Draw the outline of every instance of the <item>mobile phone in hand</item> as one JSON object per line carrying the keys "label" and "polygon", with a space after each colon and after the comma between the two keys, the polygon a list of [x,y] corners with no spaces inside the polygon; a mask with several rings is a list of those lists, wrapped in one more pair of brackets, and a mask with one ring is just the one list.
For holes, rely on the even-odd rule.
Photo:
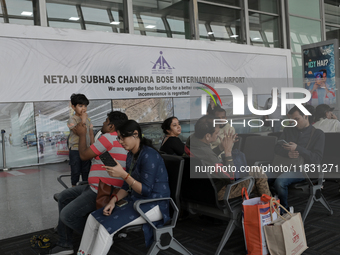
{"label": "mobile phone in hand", "polygon": [[281,145],[289,145],[287,144],[289,143],[284,140],[278,140],[277,143]]}
{"label": "mobile phone in hand", "polygon": [[117,165],[116,161],[114,160],[108,151],[106,151],[106,152],[100,155],[99,156],[99,157],[105,166],[109,166],[113,167]]}
{"label": "mobile phone in hand", "polygon": [[121,207],[129,203],[127,202],[129,201],[124,200],[124,199],[120,200],[119,201],[115,203],[118,207]]}

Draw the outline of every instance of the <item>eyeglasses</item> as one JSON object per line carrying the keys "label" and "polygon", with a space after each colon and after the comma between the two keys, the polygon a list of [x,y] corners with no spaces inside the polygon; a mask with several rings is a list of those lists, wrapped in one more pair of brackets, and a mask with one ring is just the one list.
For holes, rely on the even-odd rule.
{"label": "eyeglasses", "polygon": [[119,143],[122,139],[123,142],[124,138],[124,137],[117,136],[116,139]]}

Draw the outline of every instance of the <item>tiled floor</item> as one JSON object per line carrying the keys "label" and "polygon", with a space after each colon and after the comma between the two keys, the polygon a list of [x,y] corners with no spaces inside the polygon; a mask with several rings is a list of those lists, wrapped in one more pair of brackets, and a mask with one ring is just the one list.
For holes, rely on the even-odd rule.
{"label": "tiled floor", "polygon": [[[58,213],[57,203],[53,200],[53,194],[61,191],[63,188],[57,181],[57,177],[62,174],[66,174],[70,172],[68,163],[62,163],[26,168],[19,168],[5,172],[0,172],[0,240],[11,237],[46,229],[54,227],[57,223]],[[70,185],[70,180],[65,181]]]}

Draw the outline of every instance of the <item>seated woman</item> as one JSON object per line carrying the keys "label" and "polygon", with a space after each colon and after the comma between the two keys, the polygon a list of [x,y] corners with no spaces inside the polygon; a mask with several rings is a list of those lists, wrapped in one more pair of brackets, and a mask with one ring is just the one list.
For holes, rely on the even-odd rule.
{"label": "seated woman", "polygon": [[314,115],[315,122],[313,125],[315,128],[320,129],[326,133],[329,133],[340,132],[340,123],[337,118],[333,113],[334,108],[331,108],[329,105],[325,104],[321,104],[316,107]]}
{"label": "seated woman", "polygon": [[166,135],[163,140],[160,149],[160,151],[165,152],[166,154],[182,156],[184,153],[184,146],[185,146],[182,142],[178,137],[181,133],[181,127],[179,122],[177,118],[175,117],[170,117],[165,120],[162,124],[163,133]]}
{"label": "seated woman", "polygon": [[[210,144],[216,141],[220,129],[217,125],[213,127],[213,118],[208,115],[202,117],[196,122],[194,134],[189,137],[186,144],[190,151],[190,155],[199,158],[207,166],[214,166],[218,165],[222,167],[222,165],[228,167],[225,169],[231,169],[233,165],[232,150],[233,144],[238,136],[230,131],[224,134],[224,137],[220,144],[212,150]],[[218,195],[218,200],[223,200],[226,186],[234,181],[234,173],[230,171],[225,173],[221,172],[216,173],[213,179]],[[271,195],[267,180],[267,176],[258,168],[259,171],[248,173],[255,178],[255,184],[252,191],[257,193],[258,197],[264,194]],[[247,187],[249,183],[249,179],[232,187],[229,198],[233,198],[241,196],[241,191],[243,187]],[[222,159],[221,161],[218,157],[223,151]]]}
{"label": "seated woman", "polygon": [[[129,120],[117,129],[117,139],[124,148],[129,151],[126,160],[126,172],[116,160],[118,166],[112,167],[104,166],[107,170],[110,176],[122,178],[125,182],[117,194],[113,196],[108,205],[90,214],[87,220],[79,249],[77,254],[81,255],[85,254],[104,255],[108,253],[113,242],[113,236],[116,232],[124,227],[145,223],[145,221],[133,208],[134,201],[142,199],[169,197],[170,193],[167,171],[162,158],[158,152],[150,146],[152,141],[142,138],[141,129],[138,123],[133,120]],[[160,225],[169,220],[169,205],[168,201],[162,201],[143,204],[141,208],[155,225]],[[147,246],[152,243],[153,234],[152,229],[148,224],[144,224],[143,229]],[[128,203],[121,207],[116,206],[118,201],[125,199]]]}

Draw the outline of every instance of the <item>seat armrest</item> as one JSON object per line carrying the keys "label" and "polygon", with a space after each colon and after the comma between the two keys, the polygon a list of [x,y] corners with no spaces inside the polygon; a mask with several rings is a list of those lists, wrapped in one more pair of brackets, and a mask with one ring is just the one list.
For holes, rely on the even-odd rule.
{"label": "seat armrest", "polygon": [[175,227],[177,220],[179,212],[179,211],[176,205],[172,199],[173,198],[167,197],[165,198],[146,199],[137,200],[134,204],[134,209],[139,213],[141,217],[155,229],[157,229],[157,228],[152,222],[145,214],[141,209],[140,206],[142,204],[153,202],[161,201],[170,200],[170,203],[174,210],[174,214],[173,214],[170,226],[173,227]]}
{"label": "seat armrest", "polygon": [[225,204],[229,209],[232,213],[233,210],[232,210],[228,201],[230,194],[231,188],[236,185],[247,180],[249,180],[249,184],[247,188],[248,193],[250,194],[254,185],[255,181],[254,177],[250,176],[246,176],[246,177],[240,179],[231,184],[227,185],[224,196],[223,200]]}
{"label": "seat armrest", "polygon": [[66,189],[70,188],[64,183],[66,182],[62,181],[62,178],[66,177],[70,177],[72,175],[68,174],[70,175],[60,175],[57,179],[58,182]]}

